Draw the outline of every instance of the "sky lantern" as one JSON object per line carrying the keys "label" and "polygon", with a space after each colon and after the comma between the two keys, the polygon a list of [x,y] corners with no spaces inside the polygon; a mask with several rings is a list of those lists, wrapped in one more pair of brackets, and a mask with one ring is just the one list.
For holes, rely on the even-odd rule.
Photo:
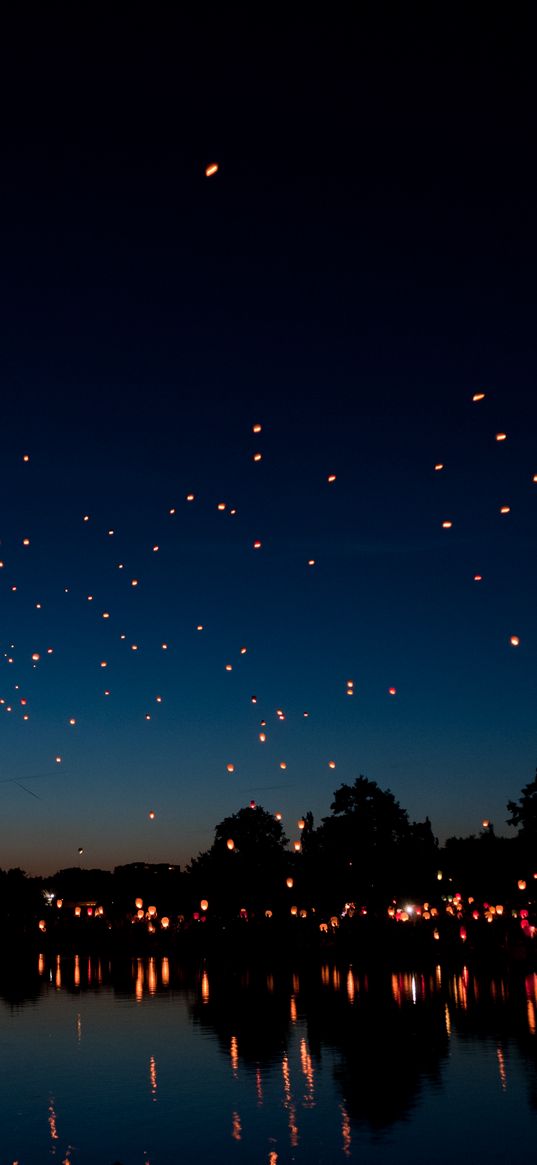
{"label": "sky lantern", "polygon": [[505,441],[507,438],[507,434],[503,432],[497,432],[495,438],[497,442],[500,442]]}
{"label": "sky lantern", "polygon": [[523,879],[519,879],[517,883],[518,888],[521,892],[522,891],[526,890],[527,886],[527,882]]}
{"label": "sky lantern", "polygon": [[257,698],[254,694],[252,697],[251,695],[251,702],[252,704],[256,704],[257,702]]}
{"label": "sky lantern", "polygon": [[282,815],[280,812],[276,812],[275,814],[275,818],[277,821],[281,821],[282,819]]}
{"label": "sky lantern", "polygon": [[297,821],[297,826],[299,830],[303,830],[305,827],[305,820],[302,818]]}
{"label": "sky lantern", "polygon": [[261,432],[262,430],[262,426],[260,423],[256,423],[252,425],[252,432],[257,434]]}
{"label": "sky lantern", "polygon": [[232,670],[232,665],[230,664],[226,664],[225,666],[225,670],[229,672],[233,671]]}
{"label": "sky lantern", "polygon": [[243,655],[247,653],[247,648],[244,646],[243,645],[240,649],[240,654]]}
{"label": "sky lantern", "polygon": [[294,844],[294,851],[296,852],[300,852],[301,848],[301,842],[299,841],[295,841]]}
{"label": "sky lantern", "polygon": [[209,904],[208,900],[204,898],[200,902],[200,909],[204,912],[208,910]]}
{"label": "sky lantern", "polygon": [[74,910],[74,913],[75,917],[81,917],[81,908],[80,906],[76,906]]}
{"label": "sky lantern", "polygon": [[490,826],[490,820],[488,819],[483,819],[482,824],[482,828],[487,830]]}
{"label": "sky lantern", "polygon": [[442,523],[442,528],[447,529],[448,529],[452,528],[453,524],[454,523],[450,520],[444,520]]}
{"label": "sky lantern", "polygon": [[148,816],[150,820],[154,820],[156,815],[154,810],[150,810],[148,814]]}
{"label": "sky lantern", "polygon": [[328,767],[331,769],[335,769],[336,766],[335,761],[332,760],[328,762]]}
{"label": "sky lantern", "polygon": [[233,851],[235,847],[235,844],[233,839],[232,838],[228,838],[226,844],[229,851]]}
{"label": "sky lantern", "polygon": [[389,689],[389,693],[391,696],[395,696],[396,694],[396,688],[394,687],[390,687]]}
{"label": "sky lantern", "polygon": [[327,480],[328,484],[333,484],[336,480],[336,475],[332,473],[328,475]]}
{"label": "sky lantern", "polygon": [[206,166],[205,171],[205,176],[210,177],[214,176],[218,172],[219,168],[218,163],[214,162]]}
{"label": "sky lantern", "polygon": [[168,916],[163,916],[161,920],[161,927],[164,929],[168,929],[170,924],[170,920]]}
{"label": "sky lantern", "polygon": [[253,548],[256,549],[256,550],[261,548],[263,546],[262,545],[261,541],[257,540],[253,542]]}
{"label": "sky lantern", "polygon": [[506,505],[504,505],[500,507],[500,513],[502,514],[506,514],[510,513],[510,506]]}
{"label": "sky lantern", "polygon": [[26,547],[30,545],[30,539],[26,537],[22,539],[22,545]]}
{"label": "sky lantern", "polygon": [[39,921],[38,926],[40,930],[40,931],[45,932],[46,930],[46,923],[43,919]]}
{"label": "sky lantern", "polygon": [[55,762],[58,764],[61,764],[62,760],[61,756],[57,755],[55,758]]}
{"label": "sky lantern", "polygon": [[516,647],[520,645],[520,639],[518,636],[514,635],[512,636],[511,636],[509,641],[512,646]]}
{"label": "sky lantern", "polygon": [[33,653],[31,659],[32,657],[32,661],[36,662],[39,661],[40,657],[40,654],[38,653]]}
{"label": "sky lantern", "polygon": [[434,466],[434,470],[436,471],[440,471],[444,469],[444,464],[442,463],[436,463]]}
{"label": "sky lantern", "polygon": [[192,493],[190,493],[186,495],[186,501],[190,503],[194,501],[196,496]]}
{"label": "sky lantern", "polygon": [[285,761],[281,761],[283,762],[280,762],[280,769],[285,770],[286,770],[287,766],[287,764]]}
{"label": "sky lantern", "polygon": [[480,574],[476,574],[473,576],[475,582],[479,582],[483,580],[483,576]]}
{"label": "sky lantern", "polygon": [[298,910],[297,906],[292,906],[291,905],[290,912],[292,916],[296,916],[298,914]]}
{"label": "sky lantern", "polygon": [[157,911],[156,907],[152,905],[148,907],[147,913],[150,918],[152,918],[156,916],[157,915]]}
{"label": "sky lantern", "polygon": [[29,462],[30,458],[29,459],[29,454],[24,454],[22,459],[25,463]]}
{"label": "sky lantern", "polygon": [[259,740],[261,743],[265,743],[266,741],[266,734],[263,732],[262,731],[259,735]]}
{"label": "sky lantern", "polygon": [[484,399],[485,397],[485,393],[483,392],[478,392],[473,394],[472,399],[473,402],[476,403]]}
{"label": "sky lantern", "polygon": [[315,564],[315,559],[309,559],[308,561],[308,565],[309,567],[313,567]]}
{"label": "sky lantern", "polygon": [[141,898],[136,898],[135,901],[135,905],[138,910],[142,908],[143,906],[143,899]]}
{"label": "sky lantern", "polygon": [[256,808],[256,804],[255,800],[251,800],[250,803],[250,809],[255,810]]}
{"label": "sky lantern", "polygon": [[289,889],[293,888],[294,884],[294,880],[291,876],[286,879],[286,885],[288,889]]}
{"label": "sky lantern", "polygon": [[262,455],[260,452],[256,452],[258,453],[253,454],[253,458],[252,458],[254,462],[260,462],[262,459]]}
{"label": "sky lantern", "polygon": [[230,763],[228,763],[226,767],[228,772],[229,773],[233,773],[235,768],[234,764]]}

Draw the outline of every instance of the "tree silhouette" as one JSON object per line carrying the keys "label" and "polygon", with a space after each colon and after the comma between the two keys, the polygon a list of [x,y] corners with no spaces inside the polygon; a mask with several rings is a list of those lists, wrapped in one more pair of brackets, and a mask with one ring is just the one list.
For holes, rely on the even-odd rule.
{"label": "tree silhouette", "polygon": [[275,817],[260,806],[243,808],[216,825],[214,842],[211,848],[194,859],[188,868],[194,893],[210,899],[217,910],[236,913],[242,908],[254,912],[272,908],[277,900],[283,896],[286,870],[290,857],[285,848],[288,841],[281,824]]}
{"label": "tree silhouette", "polygon": [[523,787],[519,801],[508,800],[507,808],[511,816],[507,819],[507,823],[519,829],[519,836],[525,840],[532,841],[537,841],[537,772],[535,779]]}

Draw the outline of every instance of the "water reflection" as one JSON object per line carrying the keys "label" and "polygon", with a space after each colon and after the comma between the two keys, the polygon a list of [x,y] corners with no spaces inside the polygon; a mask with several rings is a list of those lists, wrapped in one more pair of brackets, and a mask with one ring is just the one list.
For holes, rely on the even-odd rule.
{"label": "water reflection", "polygon": [[[439,1097],[446,1086],[454,1046],[480,1047],[494,1069],[487,1082],[506,1105],[516,1089],[528,1114],[537,1112],[537,974],[512,968],[508,973],[478,971],[470,966],[431,966],[424,969],[370,970],[328,962],[297,967],[183,965],[166,956],[115,960],[39,953],[30,966],[0,966],[0,996],[9,1014],[73,997],[64,1056],[100,1055],[92,1069],[97,1075],[108,1052],[106,1024],[111,1005],[131,1006],[122,1016],[154,1016],[138,1030],[147,1033],[147,1045],[132,1043],[132,1061],[141,1057],[140,1082],[147,1101],[168,1123],[178,1104],[173,1055],[180,1053],[188,1026],[200,1081],[204,1071],[200,1049],[216,1048],[224,1073],[216,1100],[209,1094],[226,1143],[237,1142],[250,1154],[253,1116],[263,1123],[265,1140],[256,1159],[278,1165],[291,1160],[348,1160],[363,1157],[364,1135],[373,1135],[379,1145],[386,1130],[403,1129],[432,1095]],[[49,1156],[73,1164],[91,1159],[70,1146],[78,1143],[64,1113],[65,1078],[61,1094],[55,1078],[42,1102],[40,1128],[47,1109]],[[175,1159],[155,1152],[150,1143],[148,1152],[128,1159],[139,1164],[158,1159],[158,1165]],[[170,1023],[179,1023],[176,1047],[162,1043]],[[313,1129],[323,1127],[327,1147],[320,1156]],[[129,1043],[132,1017],[116,1037]],[[107,1003],[102,1012],[88,1009],[88,1000]],[[9,1160],[26,1159],[20,1149]],[[103,1104],[109,1102],[103,1083]],[[143,1103],[133,1097],[124,1103]]]}

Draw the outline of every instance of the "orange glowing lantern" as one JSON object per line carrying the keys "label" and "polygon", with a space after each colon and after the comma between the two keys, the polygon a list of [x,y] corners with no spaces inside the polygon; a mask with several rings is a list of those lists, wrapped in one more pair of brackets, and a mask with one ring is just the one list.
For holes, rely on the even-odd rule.
{"label": "orange glowing lantern", "polygon": [[143,906],[143,899],[139,897],[135,899],[135,905],[138,910],[142,908]]}
{"label": "orange glowing lantern", "polygon": [[235,847],[235,844],[233,838],[229,838],[226,843],[228,850],[233,851]]}
{"label": "orange glowing lantern", "polygon": [[81,915],[81,908],[80,906],[76,906],[74,910],[74,913],[75,917],[80,917]]}
{"label": "orange glowing lantern", "polygon": [[294,844],[294,848],[295,852],[300,852],[301,848],[301,842],[299,841],[295,841]]}
{"label": "orange glowing lantern", "polygon": [[208,900],[204,899],[203,898],[200,902],[200,909],[204,912],[208,910],[209,905]]}
{"label": "orange glowing lantern", "polygon": [[214,176],[219,170],[219,165],[216,163],[210,163],[205,169],[205,176],[208,177]]}
{"label": "orange glowing lantern", "polygon": [[289,889],[293,888],[294,884],[294,880],[291,876],[286,879],[286,885]]}
{"label": "orange glowing lantern", "polygon": [[305,827],[305,820],[301,818],[297,822],[297,826],[299,830],[303,830]]}
{"label": "orange glowing lantern", "polygon": [[155,812],[154,810],[150,810],[148,816],[150,820],[154,820],[155,818]]}
{"label": "orange glowing lantern", "polygon": [[510,644],[515,647],[519,646],[520,642],[520,638],[518,636],[514,635],[510,637]]}
{"label": "orange glowing lantern", "polygon": [[496,441],[499,442],[505,441],[507,438],[507,434],[503,432],[500,432],[496,434]]}
{"label": "orange glowing lantern", "polygon": [[233,773],[234,771],[235,766],[231,763],[228,763],[226,767],[226,768],[229,773]]}
{"label": "orange glowing lantern", "polygon": [[38,924],[40,931],[45,932],[46,930],[46,924],[45,920],[40,920]]}
{"label": "orange glowing lantern", "polygon": [[290,912],[292,916],[296,916],[298,914],[298,910],[297,906],[293,906],[290,908]]}
{"label": "orange glowing lantern", "polygon": [[157,913],[157,910],[155,906],[149,906],[147,912],[148,916],[151,918],[155,917]]}
{"label": "orange glowing lantern", "polygon": [[518,889],[522,891],[526,890],[527,884],[525,880],[523,879],[519,879],[517,885],[518,885]]}
{"label": "orange glowing lantern", "polygon": [[161,927],[164,929],[168,929],[170,924],[170,920],[168,916],[163,916],[161,920]]}

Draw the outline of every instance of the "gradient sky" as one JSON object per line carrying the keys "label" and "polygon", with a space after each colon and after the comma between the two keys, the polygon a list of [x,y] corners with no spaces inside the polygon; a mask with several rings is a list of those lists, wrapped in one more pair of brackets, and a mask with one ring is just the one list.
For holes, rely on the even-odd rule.
{"label": "gradient sky", "polygon": [[[340,16],[331,24],[248,25],[237,13],[214,13],[197,26],[169,13],[119,27],[47,23],[3,37],[2,170],[0,185],[2,442],[0,728],[2,739],[0,864],[42,873],[78,863],[107,867],[133,860],[185,862],[212,841],[214,824],[252,799],[282,813],[290,838],[301,813],[327,814],[334,788],[362,773],[393,791],[413,819],[429,815],[438,836],[478,831],[484,815],[505,833],[506,801],[533,777],[536,763],[537,407],[535,388],[535,90],[524,22],[432,25],[407,8],[381,22]],[[212,179],[203,174],[212,160],[221,168]]]}

